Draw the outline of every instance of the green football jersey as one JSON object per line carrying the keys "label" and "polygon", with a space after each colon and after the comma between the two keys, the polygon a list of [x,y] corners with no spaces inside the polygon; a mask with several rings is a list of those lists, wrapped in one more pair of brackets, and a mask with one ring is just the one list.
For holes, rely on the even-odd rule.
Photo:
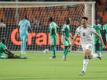
{"label": "green football jersey", "polygon": [[51,22],[49,25],[49,28],[50,36],[56,35],[57,33],[57,27],[58,27],[56,23],[55,22]]}
{"label": "green football jersey", "polygon": [[104,24],[103,27],[104,30],[105,28],[106,32],[106,38],[107,40],[107,24]]}
{"label": "green football jersey", "polygon": [[4,54],[4,50],[6,49],[5,43],[4,45],[1,41],[0,43],[0,57]]}
{"label": "green football jersey", "polygon": [[4,52],[4,49],[6,49],[5,43],[4,45],[1,41],[0,43],[0,53]]}
{"label": "green football jersey", "polygon": [[103,24],[105,25],[103,26],[106,31],[107,31],[107,24]]}
{"label": "green football jersey", "polygon": [[[98,25],[94,25],[93,27],[100,36],[101,36],[101,32],[100,34],[101,28],[101,24],[96,24]],[[97,36],[95,36],[95,43],[99,42],[99,40]]]}
{"label": "green football jersey", "polygon": [[100,34],[101,27],[101,24],[96,24],[98,25],[94,25],[94,27],[93,27],[100,36],[101,32]]}
{"label": "green football jersey", "polygon": [[69,25],[64,24],[62,30],[62,34],[63,32],[62,37],[62,42],[64,46],[69,46],[70,44],[70,39],[69,41],[70,34],[70,30]]}
{"label": "green football jersey", "polygon": [[64,24],[62,29],[63,35],[64,36],[67,38],[71,37],[70,36],[70,29],[69,25]]}

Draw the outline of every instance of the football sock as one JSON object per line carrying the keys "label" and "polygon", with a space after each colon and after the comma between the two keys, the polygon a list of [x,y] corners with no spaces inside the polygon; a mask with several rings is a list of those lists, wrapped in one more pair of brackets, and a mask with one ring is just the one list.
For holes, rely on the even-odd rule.
{"label": "football sock", "polygon": [[83,62],[83,66],[82,71],[86,72],[87,66],[89,62],[89,59],[84,59]]}

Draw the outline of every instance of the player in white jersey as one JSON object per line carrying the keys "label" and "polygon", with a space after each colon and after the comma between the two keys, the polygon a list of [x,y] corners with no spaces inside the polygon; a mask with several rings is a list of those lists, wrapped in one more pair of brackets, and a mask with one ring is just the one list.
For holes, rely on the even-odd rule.
{"label": "player in white jersey", "polygon": [[102,39],[97,33],[95,30],[95,29],[88,25],[88,18],[86,17],[82,17],[81,24],[82,25],[78,27],[74,36],[72,44],[73,43],[74,43],[75,40],[78,35],[80,36],[80,42],[83,49],[84,55],[83,63],[83,67],[81,73],[82,75],[85,74],[88,63],[91,58],[99,58],[101,61],[101,56],[98,54],[94,54],[92,53],[92,49],[94,45],[93,46],[93,42],[92,38],[93,40],[92,34],[95,34],[97,37],[98,35],[98,37],[102,44],[104,48],[106,48]]}

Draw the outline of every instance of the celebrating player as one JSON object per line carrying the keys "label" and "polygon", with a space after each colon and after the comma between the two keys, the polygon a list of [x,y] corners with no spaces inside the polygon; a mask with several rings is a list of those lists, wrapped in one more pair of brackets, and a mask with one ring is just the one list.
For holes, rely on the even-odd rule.
{"label": "celebrating player", "polygon": [[56,47],[57,35],[57,27],[58,27],[53,18],[51,16],[49,19],[49,26],[50,38],[50,43],[52,51],[52,57],[50,58],[55,59],[56,57]]}
{"label": "celebrating player", "polygon": [[62,42],[64,46],[64,55],[63,58],[65,62],[66,60],[66,56],[67,56],[70,45],[70,39],[69,41],[70,35],[70,28],[69,27],[70,21],[68,17],[66,20],[65,18],[65,24],[63,25],[62,32]]}
{"label": "celebrating player", "polygon": [[103,47],[105,48],[105,47],[104,43],[102,39],[95,30],[94,28],[90,28],[92,27],[88,25],[88,18],[86,17],[82,17],[81,24],[82,25],[78,27],[76,31],[76,34],[74,35],[73,42],[72,42],[73,44],[75,40],[78,35],[80,35],[80,42],[83,49],[84,55],[83,63],[83,67],[81,73],[83,76],[85,74],[86,70],[88,64],[90,59],[93,58],[97,58],[101,59],[101,56],[98,54],[93,54],[92,52],[93,44],[92,40],[93,42],[92,38],[93,40],[92,34],[94,34],[98,37],[101,42]]}

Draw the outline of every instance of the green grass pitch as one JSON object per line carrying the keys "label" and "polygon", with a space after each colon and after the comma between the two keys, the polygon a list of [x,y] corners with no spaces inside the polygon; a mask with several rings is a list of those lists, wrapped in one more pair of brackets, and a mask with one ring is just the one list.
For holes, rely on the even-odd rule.
{"label": "green grass pitch", "polygon": [[50,60],[49,58],[51,54],[42,54],[42,52],[34,52],[32,53],[30,52],[27,54],[28,58],[29,59],[1,59],[0,62],[0,80],[107,80],[107,54],[105,53],[103,53],[103,57],[102,61],[98,60],[99,59],[94,59],[90,61],[88,67],[87,72],[85,76],[81,76],[80,73],[82,66],[83,57],[82,54],[75,53],[69,54],[68,55],[68,60],[66,62],[62,60],[62,53],[58,53],[57,56],[58,57],[54,60]]}

